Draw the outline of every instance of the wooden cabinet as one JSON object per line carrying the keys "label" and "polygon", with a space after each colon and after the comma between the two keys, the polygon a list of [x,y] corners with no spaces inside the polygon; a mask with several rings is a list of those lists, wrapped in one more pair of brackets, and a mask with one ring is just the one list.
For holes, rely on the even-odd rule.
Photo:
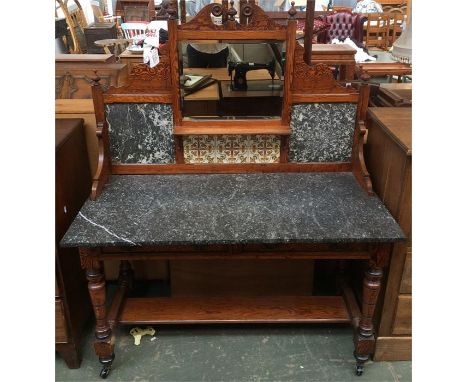
{"label": "wooden cabinet", "polygon": [[84,32],[86,40],[87,49],[87,53],[96,54],[100,54],[105,53],[103,48],[97,46],[93,43],[98,40],[111,39],[117,39],[117,30],[116,23],[102,22],[97,22],[91,24],[84,28]]}
{"label": "wooden cabinet", "polygon": [[411,228],[411,179],[412,169],[411,108],[393,107],[374,107],[369,108],[367,121],[368,137],[365,153],[367,166],[373,183],[373,188],[400,225],[408,239],[405,243],[394,244],[392,258],[387,277],[387,284],[384,297],[374,359],[379,361],[386,360],[407,360],[411,359]]}
{"label": "wooden cabinet", "polygon": [[55,292],[55,336],[56,348],[70,368],[78,368],[81,362],[80,339],[83,327],[91,313],[91,306],[87,289],[87,283],[80,265],[79,255],[76,248],[60,248],[59,243],[61,239],[90,193],[91,181],[82,119],[68,119],[66,120],[56,120],[56,163],[55,168],[56,174],[55,185],[56,199],[55,207],[56,229],[55,237],[56,241],[56,251],[55,255],[56,267]]}
{"label": "wooden cabinet", "polygon": [[125,22],[138,21],[150,21],[155,19],[155,8],[153,0],[117,0],[116,7],[116,15],[123,17]]}

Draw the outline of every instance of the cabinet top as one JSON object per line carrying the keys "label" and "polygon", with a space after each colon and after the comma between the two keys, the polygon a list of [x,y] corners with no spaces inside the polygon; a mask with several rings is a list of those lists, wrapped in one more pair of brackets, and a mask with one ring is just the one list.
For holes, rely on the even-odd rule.
{"label": "cabinet top", "polygon": [[394,140],[401,147],[406,151],[407,155],[411,155],[412,151],[412,108],[408,107],[370,107],[368,110],[369,117],[381,126]]}
{"label": "cabinet top", "polygon": [[66,142],[76,129],[80,128],[83,124],[83,119],[79,118],[74,118],[70,119],[55,119],[55,143],[56,151]]}

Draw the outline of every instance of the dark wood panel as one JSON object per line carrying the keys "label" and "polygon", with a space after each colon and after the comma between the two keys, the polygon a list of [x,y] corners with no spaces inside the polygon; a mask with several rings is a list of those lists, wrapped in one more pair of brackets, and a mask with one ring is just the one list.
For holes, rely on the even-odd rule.
{"label": "dark wood panel", "polygon": [[398,298],[396,312],[393,329],[393,334],[398,335],[407,335],[411,334],[412,324],[412,297],[408,295],[400,295]]}
{"label": "dark wood panel", "polygon": [[68,340],[68,334],[66,320],[62,300],[56,298],[55,303],[55,343],[66,343]]}
{"label": "dark wood panel", "polygon": [[412,292],[412,256],[411,249],[409,249],[407,253],[407,254],[403,271],[402,279],[400,289],[400,293],[411,294]]}
{"label": "dark wood panel", "polygon": [[125,301],[119,321],[120,323],[155,324],[172,323],[170,324],[207,323],[275,323],[286,322],[305,323],[322,322],[345,323],[349,322],[349,318],[344,301],[342,297],[314,296],[309,297],[292,296],[290,297],[265,297],[261,298],[243,297],[213,297],[189,298],[179,297],[163,298],[130,298]]}
{"label": "dark wood panel", "polygon": [[77,248],[62,248],[57,245],[89,195],[91,187],[91,180],[82,119],[56,119],[56,172],[55,180],[56,254],[56,296],[60,295],[60,299],[56,299],[56,347],[70,368],[80,367],[80,343],[82,330],[91,312],[87,284],[81,266]]}
{"label": "dark wood panel", "polygon": [[411,360],[412,356],[412,337],[377,337],[375,352],[374,357],[373,356],[374,361],[404,361]]}
{"label": "dark wood panel", "polygon": [[331,163],[288,163],[266,164],[179,164],[157,165],[142,165],[138,164],[120,165],[112,165],[112,173],[120,175],[127,174],[160,174],[207,173],[247,173],[258,172],[262,173],[273,172],[346,172],[351,170],[351,163],[347,162],[335,162]]}
{"label": "dark wood panel", "polygon": [[170,268],[171,272],[171,296],[257,296],[280,295],[310,295],[312,290],[314,261],[303,260],[290,261],[286,260],[261,260],[257,261],[247,260],[228,262],[221,260],[213,261],[173,261]]}

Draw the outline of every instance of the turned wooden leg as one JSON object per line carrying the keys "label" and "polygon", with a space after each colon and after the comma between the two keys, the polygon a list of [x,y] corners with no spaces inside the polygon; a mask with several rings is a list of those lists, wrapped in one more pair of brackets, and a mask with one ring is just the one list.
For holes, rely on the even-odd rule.
{"label": "turned wooden leg", "polygon": [[375,308],[381,285],[382,272],[382,268],[374,265],[372,265],[367,271],[364,278],[363,287],[362,313],[354,340],[355,344],[355,350],[354,354],[356,361],[356,375],[362,375],[364,363],[369,359],[374,350],[375,345],[375,341],[373,323]]}
{"label": "turned wooden leg", "polygon": [[102,269],[102,262],[95,260],[87,262],[86,267],[86,274],[88,281],[88,288],[96,319],[95,338],[94,346],[96,354],[98,355],[100,363],[103,365],[100,375],[102,378],[106,378],[110,371],[111,366],[115,356],[114,356],[112,336],[112,332],[107,319],[106,310],[106,296],[105,281]]}

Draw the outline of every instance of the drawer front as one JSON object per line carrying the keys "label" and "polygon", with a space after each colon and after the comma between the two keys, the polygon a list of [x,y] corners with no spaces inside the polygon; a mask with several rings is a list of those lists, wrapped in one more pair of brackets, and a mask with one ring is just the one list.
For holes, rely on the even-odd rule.
{"label": "drawer front", "polygon": [[398,299],[395,317],[393,329],[392,333],[395,335],[410,335],[412,330],[412,297],[407,295],[399,295]]}
{"label": "drawer front", "polygon": [[68,334],[65,316],[64,313],[63,303],[61,299],[56,299],[55,302],[55,343],[64,343],[68,342]]}
{"label": "drawer front", "polygon": [[412,292],[412,255],[411,248],[408,248],[408,249],[405,261],[400,288],[400,293],[407,294],[411,294]]}

